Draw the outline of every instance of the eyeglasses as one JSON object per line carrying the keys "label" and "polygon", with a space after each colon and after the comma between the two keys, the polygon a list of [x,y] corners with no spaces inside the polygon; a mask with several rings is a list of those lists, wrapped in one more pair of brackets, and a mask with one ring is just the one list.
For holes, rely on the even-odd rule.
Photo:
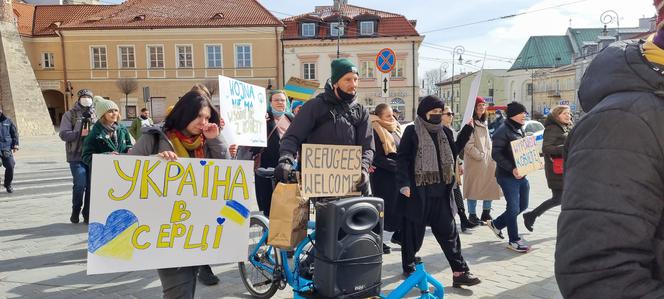
{"label": "eyeglasses", "polygon": [[443,115],[450,116],[451,117],[455,115],[455,113],[453,112],[445,112],[447,113],[443,113]]}

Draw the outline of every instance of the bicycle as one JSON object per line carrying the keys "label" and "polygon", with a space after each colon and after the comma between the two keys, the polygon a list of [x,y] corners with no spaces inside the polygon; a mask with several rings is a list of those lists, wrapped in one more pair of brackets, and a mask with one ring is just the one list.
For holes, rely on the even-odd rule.
{"label": "bicycle", "polygon": [[[239,262],[238,264],[243,283],[250,294],[258,298],[271,298],[278,289],[285,289],[288,284],[293,290],[295,299],[304,298],[315,296],[315,287],[312,279],[303,276],[311,276],[313,263],[307,264],[307,260],[301,261],[302,257],[312,257],[313,241],[315,237],[315,222],[309,220],[307,227],[310,233],[296,246],[293,256],[293,266],[290,265],[287,251],[275,248],[267,244],[269,221],[262,213],[252,213],[250,220],[250,239],[248,262]],[[414,288],[420,289],[420,299],[444,299],[444,289],[441,283],[426,272],[425,267],[419,256],[415,261],[415,271],[395,289],[388,295],[381,294],[380,298],[393,299],[402,298]],[[273,175],[274,169],[257,168],[256,175],[266,178],[274,179]],[[302,275],[302,267],[309,268],[304,270],[306,275]],[[430,283],[434,289],[432,293],[429,287]]]}

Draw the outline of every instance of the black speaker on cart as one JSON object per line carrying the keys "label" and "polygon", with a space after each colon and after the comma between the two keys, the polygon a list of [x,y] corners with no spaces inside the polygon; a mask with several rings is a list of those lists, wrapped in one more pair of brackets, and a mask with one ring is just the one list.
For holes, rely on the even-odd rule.
{"label": "black speaker on cart", "polygon": [[381,282],[383,217],[384,211],[384,203],[382,199],[373,197],[356,197],[316,203],[316,227],[315,244],[314,281],[317,295],[327,298],[364,298],[379,295]]}

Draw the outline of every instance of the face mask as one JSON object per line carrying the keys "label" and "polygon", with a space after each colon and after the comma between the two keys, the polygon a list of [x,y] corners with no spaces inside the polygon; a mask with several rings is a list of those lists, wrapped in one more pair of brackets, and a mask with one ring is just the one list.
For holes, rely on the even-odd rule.
{"label": "face mask", "polygon": [[337,86],[337,91],[338,95],[342,101],[350,103],[351,102],[352,102],[355,96],[355,94],[350,94],[345,92],[339,88]]}
{"label": "face mask", "polygon": [[434,124],[440,124],[442,121],[442,114],[430,114],[429,117],[428,122]]}
{"label": "face mask", "polygon": [[140,119],[147,120],[148,118],[148,117],[143,115],[139,116],[142,118]]}
{"label": "face mask", "polygon": [[280,111],[272,110],[272,112],[273,116],[278,117],[280,117],[284,115],[285,113],[285,111]]}
{"label": "face mask", "polygon": [[82,97],[79,99],[79,103],[84,107],[91,107],[93,102],[93,100],[91,98],[87,97]]}

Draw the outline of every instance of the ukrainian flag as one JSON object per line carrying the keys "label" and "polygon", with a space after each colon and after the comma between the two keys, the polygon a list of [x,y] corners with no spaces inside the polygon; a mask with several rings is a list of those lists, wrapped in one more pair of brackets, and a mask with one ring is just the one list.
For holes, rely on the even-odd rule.
{"label": "ukrainian flag", "polygon": [[222,216],[223,216],[240,225],[243,225],[245,221],[250,215],[250,211],[245,206],[238,202],[234,200],[226,201],[226,206],[223,207],[220,212]]}
{"label": "ukrainian flag", "polygon": [[284,88],[286,95],[292,98],[301,100],[306,101],[310,99],[316,91],[318,89],[314,88],[309,88],[295,85],[287,84]]}

